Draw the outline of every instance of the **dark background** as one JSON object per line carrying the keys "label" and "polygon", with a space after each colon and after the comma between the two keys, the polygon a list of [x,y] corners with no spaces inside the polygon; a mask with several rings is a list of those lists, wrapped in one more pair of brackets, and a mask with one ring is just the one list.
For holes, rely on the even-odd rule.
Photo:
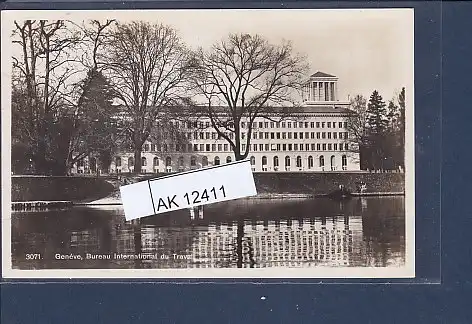
{"label": "dark background", "polygon": [[[44,8],[118,8],[183,7],[187,8],[220,7],[290,8],[351,7],[415,7],[415,44],[416,156],[417,252],[416,261],[418,278],[409,283],[384,284],[378,280],[365,283],[312,281],[308,283],[234,283],[227,281],[214,284],[181,283],[78,282],[58,281],[46,284],[4,281],[1,285],[1,323],[55,323],[132,322],[177,323],[181,322],[204,323],[234,323],[259,322],[282,323],[329,323],[336,322],[359,323],[471,323],[471,281],[469,277],[472,262],[470,190],[471,154],[472,143],[470,134],[472,113],[469,101],[472,88],[472,47],[470,43],[472,28],[472,4],[455,2],[396,2],[353,2],[349,3],[329,2],[287,2],[283,3],[253,2],[181,2],[112,3],[28,4],[27,9]],[[3,3],[5,8],[18,8],[18,5]]]}

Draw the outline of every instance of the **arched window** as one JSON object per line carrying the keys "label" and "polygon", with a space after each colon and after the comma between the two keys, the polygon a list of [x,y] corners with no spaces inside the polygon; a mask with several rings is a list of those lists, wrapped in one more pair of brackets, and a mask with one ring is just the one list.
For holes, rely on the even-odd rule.
{"label": "arched window", "polygon": [[172,161],[171,157],[166,157],[166,167],[168,167],[172,165]]}
{"label": "arched window", "polygon": [[301,156],[297,156],[296,163],[297,167],[300,168],[302,167],[302,160]]}
{"label": "arched window", "polygon": [[202,166],[208,166],[208,159],[205,155],[202,159]]}
{"label": "arched window", "polygon": [[279,160],[277,156],[274,156],[273,161],[273,163],[274,167],[278,167],[279,165]]}
{"label": "arched window", "polygon": [[267,158],[268,157],[264,156],[262,158],[262,164],[263,166],[267,165]]}
{"label": "arched window", "polygon": [[220,159],[217,155],[214,159],[214,165],[220,165]]}
{"label": "arched window", "polygon": [[343,170],[346,170],[347,168],[347,157],[348,156],[344,155],[342,157],[342,166]]}
{"label": "arched window", "polygon": [[250,160],[251,165],[255,165],[256,163],[255,157],[253,155],[252,157],[251,155]]}
{"label": "arched window", "polygon": [[290,167],[290,158],[291,157],[287,156],[285,158],[285,165],[286,167]]}
{"label": "arched window", "polygon": [[190,161],[190,165],[192,166],[196,166],[196,157],[194,156],[192,156]]}
{"label": "arched window", "polygon": [[309,169],[313,168],[314,164],[314,161],[312,156],[309,156],[308,159],[308,167]]}
{"label": "arched window", "polygon": [[265,171],[269,170],[267,168],[267,158],[268,157],[264,156],[261,158],[262,166],[262,171]]}
{"label": "arched window", "polygon": [[319,167],[324,167],[324,157],[322,154],[319,158]]}
{"label": "arched window", "polygon": [[228,163],[232,162],[232,158],[229,156],[227,156],[226,161],[226,163]]}
{"label": "arched window", "polygon": [[146,157],[142,157],[141,160],[142,163],[141,164],[142,166],[146,166],[147,164],[147,162]]}
{"label": "arched window", "polygon": [[181,156],[179,158],[179,165],[180,167],[184,166],[184,158],[185,157]]}
{"label": "arched window", "polygon": [[115,166],[117,167],[121,167],[121,159],[120,157],[116,157],[115,160]]}
{"label": "arched window", "polygon": [[128,166],[133,167],[134,165],[134,158],[133,157],[129,157],[128,160]]}
{"label": "arched window", "polygon": [[331,169],[331,170],[335,170],[335,157],[333,154],[330,159]]}
{"label": "arched window", "polygon": [[155,167],[159,166],[159,161],[158,157],[154,157],[153,160],[153,166]]}

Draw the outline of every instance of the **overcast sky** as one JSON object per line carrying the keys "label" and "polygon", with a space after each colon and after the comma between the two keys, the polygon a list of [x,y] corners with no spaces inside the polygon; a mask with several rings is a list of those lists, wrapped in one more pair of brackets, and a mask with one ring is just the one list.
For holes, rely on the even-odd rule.
{"label": "overcast sky", "polygon": [[409,11],[392,11],[388,10],[362,11],[331,10],[282,11],[273,10],[262,12],[221,11],[187,14],[183,20],[180,14],[162,15],[161,19],[178,28],[188,44],[207,46],[231,32],[240,32],[257,33],[266,37],[272,42],[279,42],[283,39],[291,40],[295,50],[308,56],[311,72],[321,71],[339,76],[339,91],[340,99],[347,99],[348,95],[363,94],[367,96],[376,88],[384,98],[390,98],[406,84],[411,76],[413,49],[412,45],[413,21]]}
{"label": "overcast sky", "polygon": [[364,94],[367,98],[376,88],[387,102],[403,85],[409,90],[413,83],[413,11],[408,9],[393,10],[389,9],[371,10],[259,10],[255,11],[243,10],[146,11],[68,12],[16,12],[8,17],[13,19],[42,17],[51,19],[61,17],[78,21],[89,18],[103,19],[112,18],[123,20],[145,20],[168,24],[177,29],[184,40],[191,47],[201,46],[206,47],[223,38],[231,32],[257,34],[266,37],[270,42],[278,43],[283,39],[292,41],[295,51],[307,56],[311,72],[322,71],[339,77],[339,100],[347,100],[348,95]]}

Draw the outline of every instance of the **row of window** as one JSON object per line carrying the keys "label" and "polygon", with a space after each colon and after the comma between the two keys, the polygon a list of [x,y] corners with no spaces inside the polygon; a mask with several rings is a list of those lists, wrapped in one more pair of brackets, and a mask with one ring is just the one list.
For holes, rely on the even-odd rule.
{"label": "row of window", "polygon": [[[122,167],[122,159],[119,157],[115,157],[115,167]],[[166,157],[165,162],[165,166],[172,166],[172,157]],[[195,155],[190,158],[190,166],[196,166],[197,164]],[[159,158],[154,156],[153,161],[153,167],[159,166]],[[182,156],[178,158],[178,165],[184,167],[184,157]],[[133,167],[134,165],[134,158],[129,156],[128,161],[128,166]],[[202,159],[202,165],[207,167],[208,163],[208,159],[205,155]],[[147,161],[146,157],[141,157],[141,166],[147,166]],[[215,156],[214,162],[215,166],[220,164],[220,158]],[[226,159],[227,164],[228,163],[232,162],[232,159],[229,155]]]}
{"label": "row of window", "polygon": [[[251,144],[249,150],[254,152],[273,151],[327,151],[338,151],[349,150],[349,143],[279,143],[277,144]],[[230,152],[230,144],[166,144],[160,145],[150,144],[144,144],[144,152],[170,152],[174,151],[179,152]],[[246,144],[241,144],[241,150],[246,151]]]}
{"label": "row of window", "polygon": [[[303,168],[303,160],[301,156],[296,157],[296,168]],[[318,159],[318,167],[325,167],[325,159],[322,154]],[[311,155],[307,159],[308,164],[308,168],[314,168],[314,159]],[[285,163],[285,167],[291,167],[291,160],[290,156],[286,156],[284,161]],[[273,156],[273,167],[279,167],[279,160],[278,156]],[[347,156],[343,155],[341,159],[342,164],[343,168],[347,166]],[[333,168],[336,164],[336,158],[333,154],[330,158],[330,163]],[[267,166],[268,159],[264,155],[261,160],[263,168]],[[251,164],[254,165],[256,164],[255,157],[251,157]]]}
{"label": "row of window", "polygon": [[[304,143],[296,144],[271,144],[269,147],[269,144],[253,144],[250,146],[250,150],[255,152],[259,151],[263,152],[264,151],[272,151],[327,151],[349,151],[349,144],[347,143],[330,143],[313,143]],[[244,152],[246,149],[246,145],[242,143],[242,151]]]}
{"label": "row of window", "polygon": [[[295,160],[296,167],[300,168],[303,167],[303,160],[301,156],[297,156]],[[314,159],[312,155],[307,158],[307,164],[308,168],[314,168]],[[292,160],[290,156],[286,156],[284,159],[284,163],[285,167],[291,167],[291,160]],[[325,167],[325,159],[322,154],[318,159],[318,163],[319,167]],[[122,167],[122,159],[119,157],[115,157],[115,167]],[[273,167],[279,167],[279,157],[274,155],[273,159]],[[261,159],[261,163],[263,168],[268,165],[268,159],[265,155]],[[347,155],[342,155],[341,159],[341,163],[343,167],[347,166]],[[197,166],[197,158],[193,155],[190,160],[190,166]],[[172,166],[172,157],[166,157],[165,164],[167,167]],[[330,165],[334,167],[336,164],[336,158],[333,154],[330,158]],[[184,157],[182,156],[178,158],[178,165],[183,168],[184,165]],[[128,161],[128,166],[130,167],[134,166],[134,158],[129,156]],[[154,156],[153,161],[153,167],[159,166],[159,158]],[[208,159],[205,155],[202,159],[202,166],[208,166]],[[220,165],[221,160],[218,156],[214,158],[213,165]],[[147,166],[147,158],[142,156],[141,161],[141,166]],[[250,158],[251,165],[256,165],[256,159],[253,155]],[[231,156],[226,156],[226,163],[232,162]]]}
{"label": "row of window", "polygon": [[[348,132],[264,132],[252,131],[252,139],[315,139],[332,139],[348,139]],[[162,134],[162,140],[169,140],[167,139],[176,140],[220,140],[224,138],[215,132],[195,132],[181,133],[171,132]],[[234,139],[234,133],[225,133],[225,135],[231,139]],[[247,134],[243,131],[240,138],[245,139]]]}
{"label": "row of window", "polygon": [[[348,132],[252,132],[252,138],[255,139],[313,139],[348,139],[349,137]],[[244,139],[246,138],[246,133],[241,133],[241,138]]]}
{"label": "row of window", "polygon": [[[270,122],[267,121],[263,122],[252,122],[252,129],[260,128],[258,129],[267,128],[331,128],[347,128],[347,122],[337,122],[333,121],[325,122],[298,122],[294,121],[278,122]],[[183,122],[175,121],[170,123],[171,128],[177,128],[198,129],[210,128],[211,126],[210,121],[204,122]],[[246,122],[241,122],[241,128],[249,128],[250,123]],[[233,128],[235,124],[230,124],[229,127]]]}
{"label": "row of window", "polygon": [[[252,129],[261,128],[298,128],[337,128],[335,127],[342,128],[348,128],[347,122],[340,122],[330,121],[328,122],[252,122]],[[250,124],[251,123],[241,122],[241,128],[249,128]]]}

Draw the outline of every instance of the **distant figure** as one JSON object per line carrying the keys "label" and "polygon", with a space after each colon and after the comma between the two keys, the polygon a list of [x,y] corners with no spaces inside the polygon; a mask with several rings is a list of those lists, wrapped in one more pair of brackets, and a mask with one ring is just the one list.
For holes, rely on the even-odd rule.
{"label": "distant figure", "polygon": [[341,184],[340,186],[339,184],[339,192],[342,194],[344,194],[348,192],[345,186],[346,185]]}
{"label": "distant figure", "polygon": [[358,191],[361,193],[365,192],[367,190],[367,186],[365,182],[360,182],[358,185]]}

